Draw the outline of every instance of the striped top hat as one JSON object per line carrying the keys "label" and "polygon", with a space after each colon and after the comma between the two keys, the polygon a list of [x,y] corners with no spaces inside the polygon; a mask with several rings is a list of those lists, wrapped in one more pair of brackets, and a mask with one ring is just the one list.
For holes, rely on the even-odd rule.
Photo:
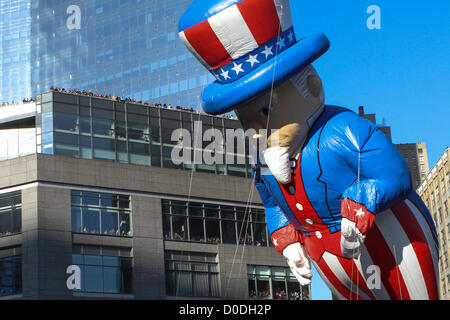
{"label": "striped top hat", "polygon": [[212,114],[220,114],[228,112],[263,94],[272,87],[282,83],[326,52],[329,47],[329,42],[326,36],[322,33],[297,41],[294,31],[291,16],[289,0],[195,0],[188,8],[180,20],[179,27],[179,35],[182,41],[200,62],[214,75],[217,80],[205,88],[202,95],[203,107],[206,112]]}

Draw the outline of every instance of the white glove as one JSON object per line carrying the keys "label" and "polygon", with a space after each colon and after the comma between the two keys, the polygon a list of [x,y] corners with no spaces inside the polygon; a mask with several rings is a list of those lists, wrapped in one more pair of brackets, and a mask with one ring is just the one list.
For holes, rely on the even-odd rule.
{"label": "white glove", "polygon": [[287,246],[283,251],[283,255],[287,260],[288,264],[290,267],[293,273],[302,286],[310,285],[311,281],[312,275],[309,259],[306,256],[304,250],[302,246],[299,242],[297,242]]}
{"label": "white glove", "polygon": [[341,225],[341,249],[344,256],[350,259],[356,259],[360,256],[361,250],[361,246],[364,242],[366,236],[362,234],[356,226],[355,222],[353,222],[346,218],[342,218]]}

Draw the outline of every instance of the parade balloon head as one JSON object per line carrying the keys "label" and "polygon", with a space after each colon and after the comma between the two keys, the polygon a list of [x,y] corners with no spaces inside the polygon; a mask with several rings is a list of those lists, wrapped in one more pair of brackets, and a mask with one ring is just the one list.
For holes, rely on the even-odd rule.
{"label": "parade balloon head", "polygon": [[295,34],[292,22],[289,0],[195,0],[188,8],[180,20],[179,27],[179,35],[182,41],[197,59],[218,79],[204,89],[202,96],[204,111],[211,114],[222,114],[243,106],[250,101],[263,95],[272,88],[278,86],[298,73],[318,58],[328,50],[330,44],[328,38],[322,33],[302,38],[298,40]]}

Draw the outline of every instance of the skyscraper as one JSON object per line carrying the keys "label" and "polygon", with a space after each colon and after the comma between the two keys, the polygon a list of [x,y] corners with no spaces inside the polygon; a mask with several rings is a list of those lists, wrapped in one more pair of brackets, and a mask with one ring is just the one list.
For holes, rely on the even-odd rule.
{"label": "skyscraper", "polygon": [[12,1],[0,1],[0,76],[2,80],[0,90],[0,101],[19,100],[33,96],[53,86],[86,90],[91,89],[96,92],[129,97],[139,100],[176,104],[193,107],[199,106],[200,102],[199,96],[204,86],[213,79],[185,48],[179,40],[177,32],[179,18],[191,0],[168,0],[164,1],[148,0],[29,0]]}

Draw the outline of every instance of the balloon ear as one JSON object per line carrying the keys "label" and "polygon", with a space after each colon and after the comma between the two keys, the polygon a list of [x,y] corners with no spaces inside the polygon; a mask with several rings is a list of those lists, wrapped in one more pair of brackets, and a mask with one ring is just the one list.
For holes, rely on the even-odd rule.
{"label": "balloon ear", "polygon": [[307,86],[310,93],[315,97],[319,97],[320,93],[321,94],[323,87],[322,82],[319,76],[317,75],[309,75],[307,79]]}

